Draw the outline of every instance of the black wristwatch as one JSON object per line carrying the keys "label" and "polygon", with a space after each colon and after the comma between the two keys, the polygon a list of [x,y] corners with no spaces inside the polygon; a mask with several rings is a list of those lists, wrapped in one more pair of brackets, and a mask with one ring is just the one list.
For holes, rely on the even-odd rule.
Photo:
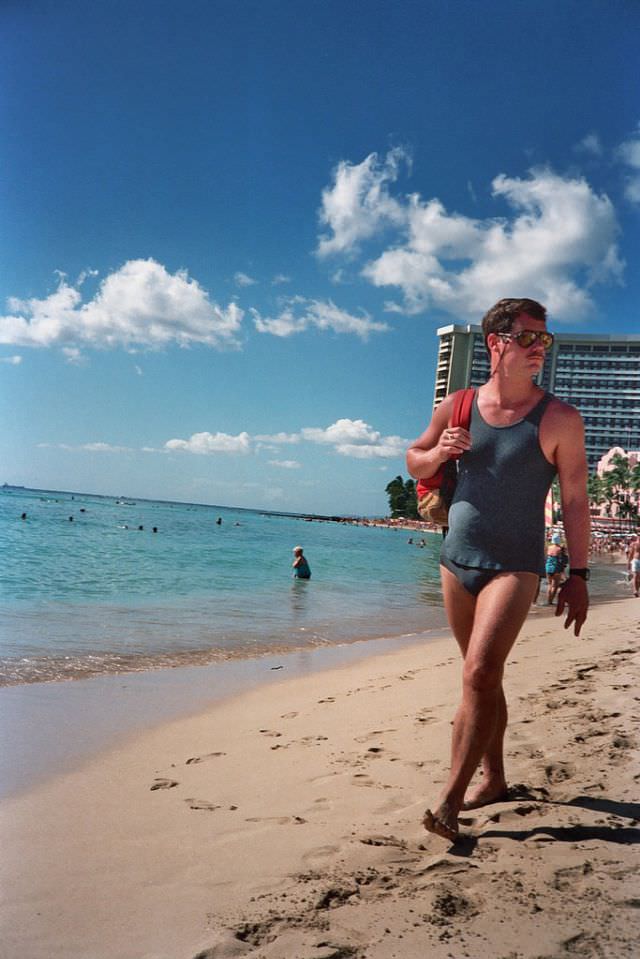
{"label": "black wristwatch", "polygon": [[590,579],[590,568],[569,568],[569,576],[575,575],[580,577],[587,581]]}

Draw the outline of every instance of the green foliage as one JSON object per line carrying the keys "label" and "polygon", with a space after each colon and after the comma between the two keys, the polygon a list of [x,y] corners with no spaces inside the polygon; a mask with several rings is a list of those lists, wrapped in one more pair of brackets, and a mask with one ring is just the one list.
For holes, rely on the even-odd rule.
{"label": "green foliage", "polygon": [[597,506],[602,505],[606,499],[606,494],[605,485],[601,477],[596,474],[594,474],[588,477],[587,490],[590,503]]}
{"label": "green foliage", "polygon": [[416,488],[413,479],[403,480],[402,476],[398,475],[385,487],[389,502],[389,507],[391,518],[397,518],[418,519]]}

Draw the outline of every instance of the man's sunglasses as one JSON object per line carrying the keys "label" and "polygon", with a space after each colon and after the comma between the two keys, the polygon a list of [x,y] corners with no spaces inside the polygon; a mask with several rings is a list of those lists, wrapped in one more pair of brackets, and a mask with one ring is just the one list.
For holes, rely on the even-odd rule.
{"label": "man's sunglasses", "polygon": [[521,347],[525,349],[530,348],[538,339],[545,350],[549,350],[554,342],[554,335],[546,331],[542,332],[530,330],[524,330],[517,333],[501,332],[496,335],[505,340],[514,340]]}

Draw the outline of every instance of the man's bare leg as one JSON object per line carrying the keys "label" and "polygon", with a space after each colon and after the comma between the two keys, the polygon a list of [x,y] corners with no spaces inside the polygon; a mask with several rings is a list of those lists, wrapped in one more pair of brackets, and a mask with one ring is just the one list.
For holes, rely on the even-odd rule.
{"label": "man's bare leg", "polygon": [[[507,785],[504,768],[503,749],[504,737],[507,724],[507,706],[504,694],[501,686],[498,702],[495,732],[481,761],[481,766],[483,775],[482,782],[465,796],[464,809],[470,809],[489,804],[504,798],[507,793]],[[466,656],[473,625],[477,598],[468,592],[448,569],[440,567],[445,607],[449,624],[460,648],[463,660]],[[452,753],[457,752],[458,744],[453,740]]]}
{"label": "man's bare leg", "polygon": [[508,795],[508,785],[506,779],[504,764],[504,740],[508,719],[507,706],[502,683],[497,696],[495,728],[489,744],[481,760],[482,780],[477,787],[466,791],[462,809],[469,810],[505,800]]}
{"label": "man's bare leg", "polygon": [[467,647],[463,670],[463,699],[454,721],[451,771],[436,812],[426,811],[424,820],[425,828],[451,840],[455,839],[458,827],[457,820],[468,785],[484,754],[501,740],[499,717],[504,696],[502,689],[502,679],[504,664],[525,619],[536,587],[536,575],[529,573],[505,573],[499,575],[484,588],[476,599],[473,626]]}

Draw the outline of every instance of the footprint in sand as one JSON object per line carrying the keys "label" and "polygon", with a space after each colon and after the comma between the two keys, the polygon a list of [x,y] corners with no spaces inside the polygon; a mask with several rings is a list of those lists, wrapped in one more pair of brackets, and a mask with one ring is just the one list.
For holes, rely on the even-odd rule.
{"label": "footprint in sand", "polygon": [[389,733],[393,733],[397,731],[396,729],[384,729],[380,730],[375,730],[367,734],[357,737],[355,737],[354,741],[360,743],[364,743],[369,741],[382,735]]}
{"label": "footprint in sand", "polygon": [[428,724],[436,722],[436,718],[429,709],[423,709],[416,716],[416,722],[422,724]]}
{"label": "footprint in sand", "polygon": [[206,800],[191,798],[185,800],[191,810],[213,811],[222,808],[222,806]]}
{"label": "footprint in sand", "polygon": [[332,703],[336,702],[335,701],[335,697],[327,697],[318,701],[319,704]]}
{"label": "footprint in sand", "polygon": [[356,773],[352,778],[352,785],[358,786],[371,787],[375,785],[374,781],[368,775],[361,773]]}
{"label": "footprint in sand", "polygon": [[333,857],[340,852],[340,846],[336,845],[324,845],[312,849],[303,854],[302,859],[304,862],[310,865],[323,863],[324,861]]}
{"label": "footprint in sand", "polygon": [[224,756],[227,754],[221,751],[217,751],[219,752],[214,752],[200,756],[190,757],[192,758],[187,759],[185,764],[197,764],[212,758]]}
{"label": "footprint in sand", "polygon": [[562,892],[570,892],[573,894],[579,893],[584,885],[584,878],[593,875],[593,867],[590,861],[588,860],[577,866],[559,869],[554,874],[552,883],[554,888]]}
{"label": "footprint in sand", "polygon": [[599,668],[597,664],[589,665],[576,668],[576,679],[583,681],[587,675],[587,674]]}
{"label": "footprint in sand", "polygon": [[250,817],[245,819],[245,822],[258,823],[276,823],[280,825],[286,825],[291,823],[298,824],[303,824],[307,822],[303,817],[297,816],[275,816],[271,817]]}
{"label": "footprint in sand", "polygon": [[297,711],[293,711],[282,715],[280,718],[285,719],[292,719],[297,717],[298,716],[298,712]]}
{"label": "footprint in sand", "polygon": [[[542,805],[534,803],[523,804],[503,810],[498,811],[486,816],[483,821],[483,825],[490,823],[502,823],[506,824],[510,823],[517,822],[518,818],[522,818],[542,810]],[[474,823],[473,819],[470,823]]]}
{"label": "footprint in sand", "polygon": [[544,772],[548,782],[553,783],[558,783],[563,782],[572,778],[575,771],[573,767],[569,764],[561,762],[557,762],[545,766]]}
{"label": "footprint in sand", "polygon": [[154,782],[150,787],[151,791],[163,789],[169,789],[178,786],[179,784],[177,781],[163,778],[156,778]]}
{"label": "footprint in sand", "polygon": [[259,732],[264,735],[271,737],[277,738],[282,736],[281,732],[265,729],[260,729]]}
{"label": "footprint in sand", "polygon": [[359,842],[365,845],[380,847],[383,846],[390,846],[405,850],[409,847],[405,840],[400,839],[393,835],[381,835],[371,835],[360,838]]}

